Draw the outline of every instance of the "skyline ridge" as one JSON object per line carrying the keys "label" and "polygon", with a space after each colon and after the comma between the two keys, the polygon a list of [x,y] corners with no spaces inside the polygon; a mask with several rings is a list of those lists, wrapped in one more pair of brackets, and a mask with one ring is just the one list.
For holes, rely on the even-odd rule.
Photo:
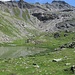
{"label": "skyline ridge", "polygon": [[[47,3],[47,2],[50,3],[53,1],[64,1],[69,4],[73,6],[75,6],[75,0],[23,0],[26,2],[30,3],[34,3],[39,2],[40,4]],[[12,1],[10,0],[0,0],[1,1]],[[18,1],[20,0],[16,0],[14,1]]]}

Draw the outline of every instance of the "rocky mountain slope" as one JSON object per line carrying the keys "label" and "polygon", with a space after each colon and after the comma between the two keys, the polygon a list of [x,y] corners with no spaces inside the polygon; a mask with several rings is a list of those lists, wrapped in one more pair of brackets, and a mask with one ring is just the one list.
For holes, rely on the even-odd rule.
{"label": "rocky mountain slope", "polygon": [[75,7],[72,6],[63,1],[53,1],[50,5],[49,3],[41,4],[37,3],[33,4],[30,4],[24,1],[22,7],[21,4],[23,3],[19,2],[13,2],[9,1],[11,2],[0,2],[0,75],[75,75]]}
{"label": "rocky mountain slope", "polygon": [[40,3],[30,4],[26,2],[23,2],[23,8],[21,8],[20,2],[13,2],[13,4],[10,0],[10,2],[0,2],[0,43],[5,42],[12,42],[13,40],[26,38],[33,37],[40,34],[40,33],[51,32],[64,31],[62,30],[67,31],[73,31],[74,33],[75,29],[75,7],[72,6],[63,1],[53,1],[50,5],[49,3],[41,4]]}

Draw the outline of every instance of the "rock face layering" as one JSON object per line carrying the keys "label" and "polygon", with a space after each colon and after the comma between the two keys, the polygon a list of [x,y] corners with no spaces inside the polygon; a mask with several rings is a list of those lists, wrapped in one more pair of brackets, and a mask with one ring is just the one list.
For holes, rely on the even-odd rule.
{"label": "rock face layering", "polygon": [[74,33],[75,29],[75,7],[74,7],[63,1],[52,1],[51,5],[50,3],[40,4],[41,3],[30,4],[26,2],[20,0],[20,1],[17,2],[15,1],[1,2],[0,0],[0,22],[1,20],[0,27],[0,42],[8,42],[14,40],[18,38],[22,38],[30,36],[34,36],[33,32],[32,34],[31,31],[32,30],[34,30],[38,35],[41,32],[50,32],[65,31],[73,31]]}

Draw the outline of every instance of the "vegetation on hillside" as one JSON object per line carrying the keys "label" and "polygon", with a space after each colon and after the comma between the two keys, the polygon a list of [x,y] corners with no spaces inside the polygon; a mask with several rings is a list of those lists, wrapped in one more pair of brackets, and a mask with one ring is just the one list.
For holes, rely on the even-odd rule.
{"label": "vegetation on hillside", "polygon": [[[51,5],[48,4],[48,7],[47,4],[42,5],[38,4],[33,5],[26,3],[26,4],[23,9],[22,6],[18,5],[18,4],[14,2],[12,3],[15,5],[11,6],[11,2],[7,3],[7,6],[5,5],[3,5],[7,7],[4,8],[5,7],[1,7],[0,16],[0,32],[3,34],[0,34],[0,46],[1,48],[5,48],[5,51],[0,50],[2,51],[0,58],[0,75],[74,75],[74,73],[70,69],[72,65],[75,65],[75,30],[74,32],[75,26],[75,20],[74,16],[75,14],[73,10],[68,10],[64,10],[65,8],[66,7],[68,9],[69,7],[72,8],[74,7],[72,7],[62,1],[60,6],[60,1],[57,1],[55,5],[55,3]],[[39,54],[39,52],[35,52],[35,53],[24,56],[23,56],[25,52],[25,48],[23,48],[23,52],[19,51],[20,50],[18,49],[23,47],[27,47],[27,50],[29,50],[28,48],[36,50],[34,51],[39,51],[38,49],[42,48],[42,50]],[[6,47],[10,47],[10,50],[6,49]],[[10,39],[6,37],[6,36],[10,37]],[[18,47],[16,51],[15,48],[17,47]],[[56,8],[57,4],[59,6]],[[54,31],[55,32],[50,32],[50,31]],[[56,60],[60,60],[61,61],[56,61]],[[48,8],[53,7],[50,9]],[[34,16],[35,14],[37,16]],[[55,28],[56,30],[56,31],[54,30]],[[11,42],[8,41],[11,40]],[[30,51],[29,51],[30,53],[32,52]],[[11,49],[13,48],[14,50]],[[64,8],[64,4],[65,6]],[[34,15],[32,15],[33,13]],[[7,43],[6,41],[7,39]],[[21,56],[20,54],[21,52]],[[21,3],[21,0],[20,1]],[[22,1],[23,3],[23,0]],[[55,9],[57,10],[54,10]]]}

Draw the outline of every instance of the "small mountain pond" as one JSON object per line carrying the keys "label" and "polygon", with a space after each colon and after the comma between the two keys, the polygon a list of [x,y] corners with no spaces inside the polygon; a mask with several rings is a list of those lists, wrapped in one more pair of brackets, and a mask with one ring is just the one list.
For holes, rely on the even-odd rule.
{"label": "small mountain pond", "polygon": [[28,55],[34,55],[34,54],[42,52],[46,50],[45,48],[41,48],[29,47],[0,47],[0,58],[14,58],[22,56],[24,57]]}

